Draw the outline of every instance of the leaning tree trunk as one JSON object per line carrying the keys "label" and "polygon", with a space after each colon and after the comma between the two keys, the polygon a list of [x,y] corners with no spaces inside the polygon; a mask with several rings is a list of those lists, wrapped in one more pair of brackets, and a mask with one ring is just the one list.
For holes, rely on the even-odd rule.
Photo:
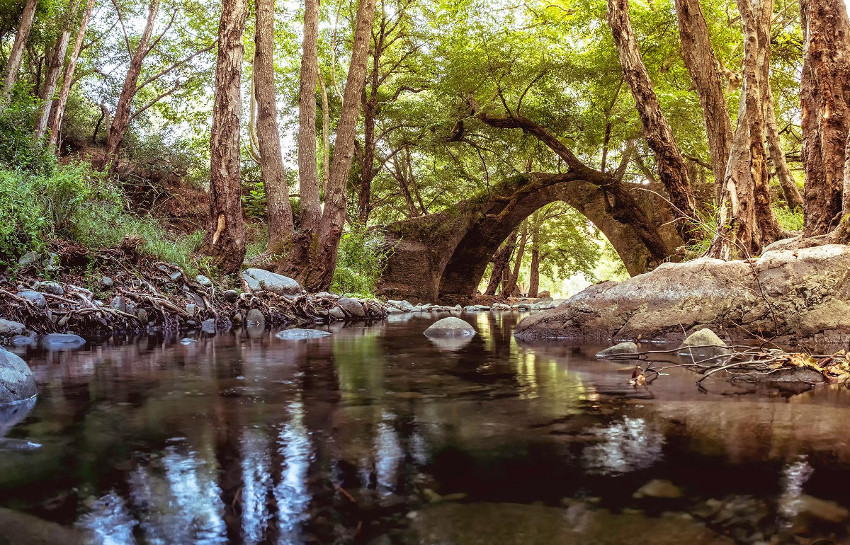
{"label": "leaning tree trunk", "polygon": [[256,0],[256,17],[254,74],[257,108],[257,137],[260,154],[260,165],[268,206],[268,226],[269,232],[268,251],[270,255],[280,253],[288,247],[294,234],[293,216],[289,200],[289,192],[283,164],[278,126],[274,80],[274,0]]}
{"label": "leaning tree trunk", "polygon": [[690,226],[696,218],[692,193],[687,169],[668,122],[662,112],[646,68],[641,58],[635,35],[632,28],[629,12],[628,0],[608,0],[608,10],[607,17],[618,52],[625,79],[631,89],[642,125],[644,137],[656,158],[659,177],[670,197],[673,215],[677,219],[676,228],[683,240],[687,242],[694,240],[695,236]]}
{"label": "leaning tree trunk", "polygon": [[524,254],[528,236],[528,232],[527,225],[524,225],[520,236],[520,241],[518,245],[515,259],[513,269],[510,273],[507,282],[504,283],[502,287],[502,295],[506,297],[511,297],[517,286],[520,268]]}
{"label": "leaning tree trunk", "polygon": [[719,65],[713,50],[706,21],[699,0],[675,0],[684,61],[695,86],[701,104],[710,152],[712,172],[714,176],[718,197],[722,187],[733,134],[730,116],[727,107],[725,95],[723,91]]}
{"label": "leaning tree trunk", "polygon": [[357,13],[351,60],[344,92],[340,119],[338,124],[324,211],[315,250],[310,253],[309,269],[304,284],[307,289],[316,291],[329,289],[335,268],[338,254],[338,248],[346,213],[345,188],[353,160],[355,139],[360,110],[360,99],[365,87],[370,36],[376,4],[374,0],[361,0]]}
{"label": "leaning tree trunk", "polygon": [[301,204],[301,230],[307,238],[306,244],[310,245],[312,236],[318,228],[321,215],[319,195],[319,182],[316,151],[316,92],[318,73],[318,20],[319,0],[305,0],[303,49],[300,72],[299,103],[299,126],[297,135],[299,180]]}
{"label": "leaning tree trunk", "polygon": [[244,225],[241,204],[240,149],[241,79],[243,52],[242,37],[246,20],[247,0],[224,0],[218,33],[218,49],[215,84],[215,94],[211,135],[211,175],[209,200],[210,214],[205,241],[206,250],[224,273],[239,272],[245,253]]}
{"label": "leaning tree trunk", "polygon": [[7,64],[2,90],[0,93],[0,109],[7,103],[13,87],[15,85],[26,45],[34,18],[38,0],[27,0],[22,13],[21,18]]}
{"label": "leaning tree trunk", "polygon": [[508,267],[515,248],[518,234],[517,230],[514,230],[508,237],[505,242],[493,257],[493,264],[492,273],[484,295],[495,296],[504,275]]}
{"label": "leaning tree trunk", "polygon": [[73,49],[65,69],[63,76],[63,83],[55,110],[50,120],[50,131],[48,143],[50,147],[55,149],[57,144],[66,105],[69,97],[76,65],[81,51],[88,24],[95,1],[96,0],[88,0],[83,17],[78,30]]}
{"label": "leaning tree trunk", "polygon": [[[130,63],[108,133],[105,152],[100,167],[104,168],[108,166],[111,174],[117,167],[117,157],[118,149],[123,140],[125,133],[130,121],[132,101],[137,91],[137,84],[141,71],[144,59],[148,53],[148,47],[159,8],[160,0],[151,0],[148,9],[148,15],[145,27],[133,54]],[[225,5],[231,0],[224,0]]]}
{"label": "leaning tree trunk", "polygon": [[54,52],[50,62],[48,72],[40,95],[41,103],[36,121],[35,132],[35,140],[41,139],[47,129],[57,85],[64,63],[67,47],[70,37],[72,23],[76,14],[76,0],[71,0],[62,27],[61,33],[57,40]]}
{"label": "leaning tree trunk", "polygon": [[850,26],[844,0],[801,0],[801,19],[804,32],[804,54],[801,84],[801,125],[803,136],[802,156],[805,172],[804,199],[804,234],[808,236],[824,234],[834,227],[841,212],[847,213],[850,208],[850,180],[845,179],[844,172],[848,134],[850,130],[850,113],[848,109],[850,82]]}

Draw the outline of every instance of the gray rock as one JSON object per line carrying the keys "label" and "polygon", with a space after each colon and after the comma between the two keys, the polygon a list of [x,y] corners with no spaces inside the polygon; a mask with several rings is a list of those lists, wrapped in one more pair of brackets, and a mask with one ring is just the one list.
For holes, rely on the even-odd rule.
{"label": "gray rock", "polygon": [[448,317],[437,321],[425,330],[424,335],[431,337],[470,337],[476,334],[475,329],[468,323],[460,318],[452,317]]}
{"label": "gray rock", "polygon": [[217,330],[216,329],[216,322],[214,318],[204,320],[201,324],[201,331],[208,334],[216,334]]}
{"label": "gray rock", "polygon": [[29,251],[20,257],[18,261],[18,265],[22,268],[26,268],[37,264],[41,257],[39,253],[34,251]]}
{"label": "gray rock", "polygon": [[10,320],[0,319],[0,336],[17,335],[22,335],[25,330],[24,324]]}
{"label": "gray rock", "polygon": [[197,305],[193,303],[187,303],[185,307],[186,312],[190,317],[194,317],[197,312]]}
{"label": "gray rock", "polygon": [[265,330],[265,325],[266,321],[264,316],[260,310],[256,309],[250,309],[247,313],[245,319],[246,325],[254,327],[259,327]]}
{"label": "gray rock", "polygon": [[299,283],[293,279],[285,276],[261,269],[254,268],[250,268],[243,271],[242,276],[245,283],[251,291],[268,291],[281,295],[300,295],[303,289]]}
{"label": "gray rock", "polygon": [[668,480],[654,479],[644,485],[632,495],[636,498],[641,498],[645,497],[654,498],[678,498],[684,496],[681,489]]}
{"label": "gray rock", "polygon": [[356,299],[346,297],[342,297],[337,302],[339,307],[343,309],[348,316],[355,319],[362,319],[366,317],[366,312],[362,304]]}
{"label": "gray rock", "polygon": [[346,316],[345,312],[337,305],[329,310],[328,314],[330,318],[337,320],[344,320]]}
{"label": "gray rock", "polygon": [[87,342],[81,337],[74,334],[69,334],[51,333],[40,337],[40,343],[41,347],[48,350],[70,350],[82,347]]}
{"label": "gray rock", "polygon": [[19,335],[15,335],[10,342],[12,346],[19,347],[27,347],[36,345],[36,339],[31,336]]}
{"label": "gray rock", "polygon": [[195,280],[200,286],[208,288],[213,287],[213,282],[206,276],[200,274],[196,276]]}
{"label": "gray rock", "polygon": [[726,261],[704,258],[682,263],[664,263],[651,272],[633,277],[620,283],[608,282],[595,285],[572,297],[557,308],[527,316],[515,329],[515,336],[521,339],[568,338],[586,341],[607,340],[613,337],[631,339],[682,340],[684,331],[704,327],[746,337],[746,331],[760,331],[774,335],[792,335],[800,339],[818,337],[825,341],[850,332],[850,296],[844,288],[850,264],[850,245],[827,244],[803,249],[770,251],[753,261]]}
{"label": "gray rock", "polygon": [[16,402],[31,398],[37,394],[37,388],[32,372],[25,362],[18,356],[0,347],[0,405]]}
{"label": "gray rock", "polygon": [[715,332],[707,328],[703,328],[689,335],[682,343],[680,348],[693,347],[726,347],[727,345],[724,341],[717,336]]}
{"label": "gray rock", "polygon": [[313,329],[299,329],[289,329],[278,332],[275,337],[282,340],[293,341],[312,339],[327,337],[331,335],[331,332]]}
{"label": "gray rock", "polygon": [[492,308],[491,307],[484,305],[469,305],[471,306],[467,306],[462,309],[466,312],[484,312],[488,311]]}
{"label": "gray rock", "polygon": [[335,294],[330,292],[324,291],[315,294],[316,299],[317,298],[336,298],[339,297]]}
{"label": "gray rock", "polygon": [[123,312],[127,312],[127,303],[124,297],[120,296],[115,296],[111,301],[109,306],[115,309]]}
{"label": "gray rock", "polygon": [[406,300],[388,300],[387,303],[388,306],[407,312],[412,312],[416,309],[411,303]]}
{"label": "gray rock", "polygon": [[237,301],[239,297],[239,293],[235,290],[225,290],[222,295],[226,302],[232,302],[230,303]]}
{"label": "gray rock", "polygon": [[241,324],[243,320],[243,317],[241,313],[237,312],[236,313],[235,312],[231,318],[231,319],[234,324]]}
{"label": "gray rock", "polygon": [[41,292],[46,293],[62,296],[66,293],[60,284],[56,282],[38,282],[38,288]]}
{"label": "gray rock", "polygon": [[149,319],[148,316],[147,311],[143,309],[137,309],[135,313],[135,314],[139,321],[142,325],[147,325]]}
{"label": "gray rock", "polygon": [[60,259],[58,254],[52,252],[48,254],[47,264],[45,266],[45,271],[58,271],[60,268]]}
{"label": "gray rock", "polygon": [[633,342],[623,342],[596,353],[596,359],[602,359],[614,356],[626,354],[635,354],[639,351],[637,345]]}
{"label": "gray rock", "polygon": [[182,273],[179,271],[173,271],[169,276],[169,277],[172,282],[176,282],[177,281],[182,277]]}
{"label": "gray rock", "polygon": [[507,304],[501,303],[495,303],[491,306],[491,310],[498,311],[506,311],[511,310],[511,306]]}
{"label": "gray rock", "polygon": [[101,281],[101,285],[106,288],[110,288],[114,286],[114,281],[111,277],[107,276],[102,276]]}
{"label": "gray rock", "polygon": [[42,309],[46,307],[47,303],[46,299],[42,293],[35,291],[29,290],[18,291],[17,296],[21,297],[29,301],[37,307]]}

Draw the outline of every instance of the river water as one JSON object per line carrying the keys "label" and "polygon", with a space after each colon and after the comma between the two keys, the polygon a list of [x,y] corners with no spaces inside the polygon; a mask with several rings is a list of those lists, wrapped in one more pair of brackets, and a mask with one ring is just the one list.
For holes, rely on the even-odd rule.
{"label": "river water", "polygon": [[403,315],[378,324],[331,328],[331,337],[298,342],[277,340],[271,333],[219,335],[184,344],[178,340],[146,339],[88,347],[70,352],[23,354],[35,372],[41,392],[36,402],[0,413],[0,519],[0,543],[32,543],[36,534],[58,536],[43,542],[123,543],[359,543],[379,545],[580,544],[848,543],[850,469],[850,396],[843,386],[823,387],[794,396],[780,391],[697,390],[691,373],[672,367],[648,387],[628,386],[633,365],[593,360],[597,347],[564,344],[518,345],[511,335],[518,313],[464,314],[480,334],[468,342],[433,342],[421,334],[440,315]]}

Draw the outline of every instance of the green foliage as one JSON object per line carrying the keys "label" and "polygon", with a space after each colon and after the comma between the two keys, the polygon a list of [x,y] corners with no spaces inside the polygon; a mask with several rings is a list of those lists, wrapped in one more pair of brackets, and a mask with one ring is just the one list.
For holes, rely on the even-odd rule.
{"label": "green foliage", "polygon": [[8,169],[25,171],[35,174],[49,176],[54,170],[56,161],[52,153],[44,147],[43,142],[34,140],[32,130],[35,124],[39,101],[31,96],[23,86],[17,85],[10,103],[0,112],[0,165]]}
{"label": "green foliage", "polygon": [[781,229],[785,231],[801,231],[803,228],[803,211],[799,209],[793,211],[782,205],[772,207],[774,212],[774,213]]}
{"label": "green foliage", "polygon": [[352,226],[342,237],[339,248],[338,260],[331,287],[336,293],[343,293],[356,294],[362,296],[374,296],[376,284],[390,254],[391,250],[384,247],[383,239],[376,232],[368,230],[361,226]]}
{"label": "green foliage", "polygon": [[44,249],[44,236],[47,226],[46,214],[43,206],[31,184],[25,182],[25,175],[19,172],[4,170],[0,170],[0,215],[3,219],[0,223],[0,267],[8,266],[16,262],[17,258],[28,251],[33,250],[39,252]]}
{"label": "green foliage", "polygon": [[258,219],[262,219],[265,217],[267,208],[267,200],[263,183],[261,182],[250,183],[245,189],[248,191],[243,190],[242,201],[244,213],[247,218]]}

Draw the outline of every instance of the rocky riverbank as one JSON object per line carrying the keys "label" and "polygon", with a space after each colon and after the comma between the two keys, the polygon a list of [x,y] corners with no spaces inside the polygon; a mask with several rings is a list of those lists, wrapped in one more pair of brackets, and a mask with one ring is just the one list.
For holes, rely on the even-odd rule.
{"label": "rocky riverbank", "polygon": [[850,335],[850,245],[827,244],[810,248],[769,250],[757,259],[728,261],[703,258],[680,264],[663,264],[653,271],[621,282],[607,282],[592,286],[568,300],[555,309],[531,315],[518,324],[515,335],[522,340],[567,339],[601,342],[643,341],[677,341],[700,328],[709,327],[726,339],[771,339],[785,344],[836,342],[846,343]]}

